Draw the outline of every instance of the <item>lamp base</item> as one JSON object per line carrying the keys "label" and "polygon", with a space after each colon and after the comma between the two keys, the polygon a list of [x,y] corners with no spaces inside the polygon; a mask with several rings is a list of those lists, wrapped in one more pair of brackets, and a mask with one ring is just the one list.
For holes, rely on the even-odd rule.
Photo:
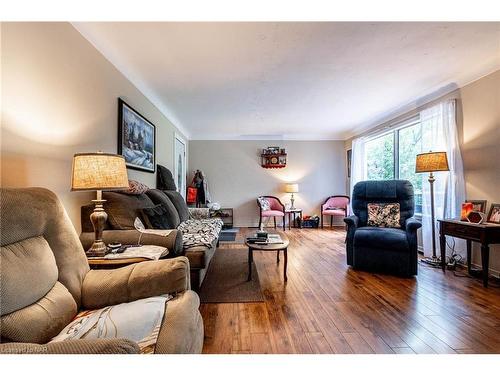
{"label": "lamp base", "polygon": [[94,228],[95,239],[90,249],[87,250],[86,255],[89,257],[101,257],[105,256],[108,251],[107,247],[102,238],[104,227],[107,220],[107,215],[103,208],[103,204],[106,200],[102,200],[98,192],[98,199],[93,200],[95,207],[93,212],[90,216],[90,219]]}
{"label": "lamp base", "polygon": [[440,268],[441,266],[441,259],[437,257],[426,257],[422,259],[421,258],[421,262],[433,267]]}
{"label": "lamp base", "polygon": [[104,257],[107,253],[107,247],[105,243],[101,240],[96,240],[92,245],[87,251],[86,253],[87,257]]}

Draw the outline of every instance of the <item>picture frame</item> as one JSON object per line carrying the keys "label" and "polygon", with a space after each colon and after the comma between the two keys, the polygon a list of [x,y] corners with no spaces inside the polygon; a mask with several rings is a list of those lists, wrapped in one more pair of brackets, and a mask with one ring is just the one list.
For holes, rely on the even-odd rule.
{"label": "picture frame", "polygon": [[127,168],[143,171],[151,173],[155,173],[156,161],[156,129],[155,125],[122,99],[118,97],[118,154],[125,158]]}
{"label": "picture frame", "polygon": [[464,202],[468,203],[472,203],[473,207],[473,211],[478,211],[484,213],[486,213],[487,200],[467,200]]}
{"label": "picture frame", "polygon": [[492,203],[487,218],[487,222],[490,223],[500,224],[500,203]]}

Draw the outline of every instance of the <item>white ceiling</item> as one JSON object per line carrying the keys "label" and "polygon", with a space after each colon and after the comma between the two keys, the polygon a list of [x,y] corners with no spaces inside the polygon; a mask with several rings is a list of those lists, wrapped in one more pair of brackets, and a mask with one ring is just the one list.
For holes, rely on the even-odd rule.
{"label": "white ceiling", "polygon": [[407,108],[421,98],[468,83],[500,68],[500,23],[370,23],[366,22],[344,23],[333,22],[323,23],[298,22],[288,23],[73,23],[77,29],[191,139],[346,139]]}

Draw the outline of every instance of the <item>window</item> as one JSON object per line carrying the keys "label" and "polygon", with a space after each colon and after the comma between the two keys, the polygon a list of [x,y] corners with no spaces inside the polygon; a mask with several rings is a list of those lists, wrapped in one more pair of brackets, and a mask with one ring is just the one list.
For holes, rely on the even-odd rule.
{"label": "window", "polygon": [[408,180],[413,184],[415,195],[415,213],[422,213],[422,175],[415,174],[415,165],[416,155],[422,152],[422,127],[418,118],[413,118],[412,120],[383,135],[375,137],[365,143],[365,178],[369,180],[400,179],[404,179]]}

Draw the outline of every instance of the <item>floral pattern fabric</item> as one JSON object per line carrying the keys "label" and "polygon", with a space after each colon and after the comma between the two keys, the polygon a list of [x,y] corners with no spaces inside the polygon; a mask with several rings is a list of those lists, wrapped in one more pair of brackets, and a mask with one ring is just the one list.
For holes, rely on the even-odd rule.
{"label": "floral pattern fabric", "polygon": [[219,235],[223,225],[222,219],[214,218],[212,219],[192,220],[188,220],[180,224],[177,229],[183,234],[183,245],[184,249],[199,246],[203,246],[211,248],[214,241]]}
{"label": "floral pattern fabric", "polygon": [[383,227],[396,228],[400,228],[400,203],[370,203],[367,205],[368,211],[368,218],[367,225],[370,226]]}

